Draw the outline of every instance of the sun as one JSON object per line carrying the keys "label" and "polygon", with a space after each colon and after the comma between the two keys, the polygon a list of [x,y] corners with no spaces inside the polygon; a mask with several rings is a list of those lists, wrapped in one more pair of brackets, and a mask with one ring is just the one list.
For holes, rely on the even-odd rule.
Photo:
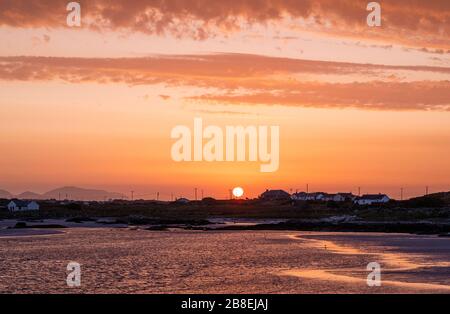
{"label": "sun", "polygon": [[238,198],[242,196],[243,196],[244,192],[243,188],[239,187],[235,187],[232,192],[234,194],[232,195]]}

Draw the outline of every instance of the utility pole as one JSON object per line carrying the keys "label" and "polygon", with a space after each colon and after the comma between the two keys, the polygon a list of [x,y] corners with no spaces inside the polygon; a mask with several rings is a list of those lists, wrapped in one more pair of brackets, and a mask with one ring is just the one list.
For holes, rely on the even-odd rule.
{"label": "utility pole", "polygon": [[157,193],[157,201],[159,201],[159,197],[160,193],[158,191]]}
{"label": "utility pole", "polygon": [[361,187],[358,187],[358,196],[361,196]]}
{"label": "utility pole", "polygon": [[201,198],[203,201],[204,195],[204,191],[202,188],[201,193]]}
{"label": "utility pole", "polygon": [[403,186],[400,190],[401,194],[401,200],[403,200]]}
{"label": "utility pole", "polygon": [[306,184],[306,193],[309,193],[309,184]]}
{"label": "utility pole", "polygon": [[131,194],[131,201],[135,200],[134,199],[134,192],[132,189]]}
{"label": "utility pole", "polygon": [[195,201],[197,201],[197,188],[194,189],[195,195]]}
{"label": "utility pole", "polygon": [[172,192],[171,195],[171,200],[173,203],[173,197],[174,197]]}

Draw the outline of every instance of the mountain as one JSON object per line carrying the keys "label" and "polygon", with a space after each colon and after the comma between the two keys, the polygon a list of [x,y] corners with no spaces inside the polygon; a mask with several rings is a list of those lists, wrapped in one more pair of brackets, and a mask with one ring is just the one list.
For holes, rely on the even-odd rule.
{"label": "mountain", "polygon": [[9,192],[5,190],[1,190],[0,188],[0,198],[6,199],[10,199],[13,198],[13,195]]}
{"label": "mountain", "polygon": [[122,199],[127,197],[120,193],[110,192],[103,190],[87,189],[75,187],[61,187],[63,188],[58,188],[45,193],[42,196],[43,199],[60,199],[58,198],[64,199],[77,200],[81,200],[102,201],[106,199]]}
{"label": "mountain", "polygon": [[16,196],[16,198],[20,199],[31,200],[36,200],[44,198],[41,195],[33,192],[27,191]]}

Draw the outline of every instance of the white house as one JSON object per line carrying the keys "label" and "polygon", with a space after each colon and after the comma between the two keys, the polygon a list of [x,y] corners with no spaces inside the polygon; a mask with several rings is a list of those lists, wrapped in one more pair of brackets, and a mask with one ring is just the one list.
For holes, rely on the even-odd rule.
{"label": "white house", "polygon": [[359,205],[370,205],[380,203],[386,203],[390,201],[390,199],[387,195],[383,194],[366,194],[361,197],[357,198],[354,202]]}
{"label": "white house", "polygon": [[293,199],[291,200],[302,201],[313,201],[311,200],[320,201],[332,201],[337,202],[352,201],[357,197],[350,193],[344,193],[330,194],[321,192],[309,193],[302,192],[298,192],[293,194],[292,194],[291,198]]}
{"label": "white house", "polygon": [[17,200],[13,200],[8,203],[7,207],[10,212],[25,211],[32,211],[39,210],[40,207],[38,203],[34,201],[25,201]]}
{"label": "white house", "polygon": [[293,200],[302,201],[306,200],[307,194],[308,193],[302,192],[296,192],[291,195],[291,199]]}
{"label": "white house", "polygon": [[338,201],[338,197],[339,198],[337,194],[332,194],[324,193],[321,199],[321,200],[326,202],[327,201]]}
{"label": "white house", "polygon": [[318,192],[314,193],[298,192],[293,194],[292,193],[291,198],[292,200],[301,201],[305,201],[322,200],[325,194],[325,193]]}
{"label": "white house", "polygon": [[340,200],[338,201],[354,201],[356,198],[356,196],[351,193],[345,193],[341,192],[336,194],[339,195]]}

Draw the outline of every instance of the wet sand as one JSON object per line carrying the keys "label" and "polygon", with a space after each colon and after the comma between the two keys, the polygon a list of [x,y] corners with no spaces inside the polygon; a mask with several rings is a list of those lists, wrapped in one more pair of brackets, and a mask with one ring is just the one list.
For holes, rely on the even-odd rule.
{"label": "wet sand", "polygon": [[[389,274],[400,273],[409,273],[419,272],[423,268],[427,268],[444,269],[444,272],[450,269],[450,261],[425,261],[431,257],[425,254],[426,251],[434,250],[432,247],[424,249],[422,253],[408,254],[399,252],[391,248],[385,251],[381,246],[377,252],[373,252],[374,247],[367,251],[355,247],[340,245],[328,240],[319,240],[309,238],[309,246],[313,248],[329,250],[335,254],[354,255],[368,255],[373,256],[373,260],[384,266],[381,270]],[[344,283],[359,284],[366,284],[366,278],[364,278],[364,272],[358,267],[346,269],[342,268],[329,270],[321,269],[295,269],[282,272],[283,274],[306,279],[331,281]],[[445,282],[441,283],[418,282],[387,280],[381,280],[382,286],[397,287],[408,290],[426,291],[427,289],[431,293],[435,291],[450,293],[450,286]],[[372,238],[385,236],[384,234],[372,234]],[[293,239],[302,239],[302,236],[289,236]],[[405,235],[392,235],[390,236],[403,238]],[[420,240],[432,240],[432,236],[427,238],[421,238]],[[331,233],[327,235],[335,236],[336,234]],[[321,237],[328,236],[322,233]],[[365,271],[366,275],[370,271]],[[352,235],[358,236],[358,233]]]}
{"label": "wet sand", "polygon": [[[180,230],[165,232],[111,228],[68,228],[57,234],[0,237],[0,292],[5,293],[239,293],[450,293],[450,238],[401,234],[329,233],[273,231],[188,231]],[[66,266],[71,260],[82,264],[82,284],[80,288],[69,288],[66,284]],[[379,262],[382,268],[382,287],[368,287],[365,281],[369,272],[365,268],[369,262]]]}

